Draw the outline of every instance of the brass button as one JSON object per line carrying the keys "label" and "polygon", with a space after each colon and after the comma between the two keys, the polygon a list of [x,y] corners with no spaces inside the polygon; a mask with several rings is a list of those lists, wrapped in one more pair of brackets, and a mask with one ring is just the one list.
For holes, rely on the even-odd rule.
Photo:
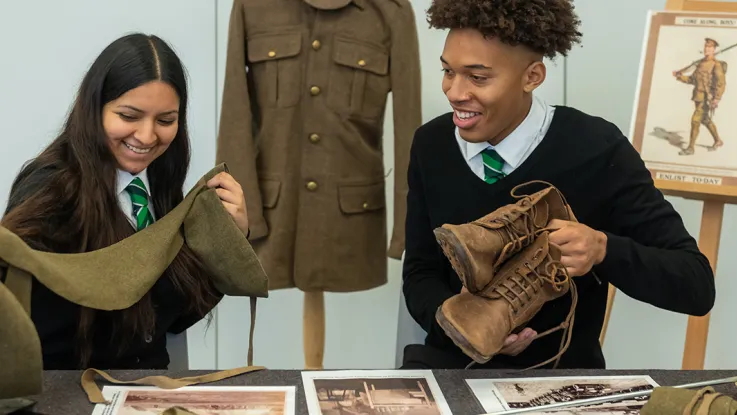
{"label": "brass button", "polygon": [[272,50],[273,51],[269,51],[268,54],[269,57],[274,57],[276,56],[276,52]]}
{"label": "brass button", "polygon": [[314,40],[312,43],[312,47],[315,51],[316,50],[320,49],[321,45],[320,41],[318,40]]}
{"label": "brass button", "polygon": [[362,59],[358,61],[358,65],[363,67],[363,66],[367,65],[366,64],[365,60]]}
{"label": "brass button", "polygon": [[312,134],[310,134],[309,139],[312,143],[316,143],[320,140],[320,136],[318,134],[314,133]]}
{"label": "brass button", "polygon": [[306,188],[311,191],[312,191],[316,190],[318,186],[316,182],[312,181],[310,181],[306,184]]}
{"label": "brass button", "polygon": [[362,206],[363,206],[363,209],[368,209],[369,205],[367,202],[364,202]]}
{"label": "brass button", "polygon": [[320,88],[316,86],[312,86],[310,90],[310,93],[314,96],[318,95],[320,92]]}

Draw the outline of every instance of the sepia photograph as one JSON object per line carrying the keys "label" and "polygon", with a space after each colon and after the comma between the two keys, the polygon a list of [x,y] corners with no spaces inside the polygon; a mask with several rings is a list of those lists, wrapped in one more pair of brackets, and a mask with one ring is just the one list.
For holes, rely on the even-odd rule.
{"label": "sepia photograph", "polygon": [[326,371],[302,373],[309,413],[315,415],[363,414],[367,415],[380,414],[415,415],[451,415],[450,410],[431,371],[392,371],[362,371]]}
{"label": "sepia photograph", "polygon": [[[486,412],[504,411],[512,409],[527,408],[591,398],[652,389],[658,385],[650,376],[627,376],[605,377],[594,376],[590,377],[543,377],[500,379],[471,379],[465,380],[475,396]],[[558,414],[636,415],[646,402],[648,396],[599,404],[544,410],[528,413],[545,414]]]}
{"label": "sepia photograph", "polygon": [[221,387],[217,386],[203,387],[186,387],[172,390],[168,390],[151,387],[127,387],[105,386],[102,391],[104,396],[111,404],[97,404],[92,415],[159,415],[168,409],[177,407],[196,415],[293,415],[295,410],[295,387]]}
{"label": "sepia photograph", "polygon": [[648,13],[630,134],[633,145],[639,152],[656,179],[683,182],[696,185],[737,186],[737,119],[733,116],[737,111],[737,80],[734,76],[737,69],[737,14],[715,13],[659,11]]}

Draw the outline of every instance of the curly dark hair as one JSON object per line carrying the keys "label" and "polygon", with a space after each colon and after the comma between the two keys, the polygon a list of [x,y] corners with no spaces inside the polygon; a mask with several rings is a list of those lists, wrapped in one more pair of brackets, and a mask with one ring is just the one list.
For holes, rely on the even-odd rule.
{"label": "curly dark hair", "polygon": [[427,12],[427,20],[431,28],[444,29],[471,28],[478,30],[488,38],[495,37],[504,43],[514,46],[521,44],[538,53],[553,59],[558,53],[565,56],[575,43],[580,41],[581,33],[577,30],[580,21],[574,11],[572,0],[434,0]]}

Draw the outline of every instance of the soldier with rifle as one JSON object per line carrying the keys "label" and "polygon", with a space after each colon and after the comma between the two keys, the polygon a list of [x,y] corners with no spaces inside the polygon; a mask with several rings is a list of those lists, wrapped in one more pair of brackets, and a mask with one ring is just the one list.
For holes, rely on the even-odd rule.
{"label": "soldier with rifle", "polygon": [[[711,134],[715,143],[707,149],[712,152],[723,145],[712,117],[722,97],[726,87],[726,80],[725,75],[727,68],[727,63],[716,59],[715,50],[719,45],[717,41],[706,37],[704,47],[704,58],[697,60],[685,68],[672,72],[677,80],[694,86],[692,97],[695,107],[691,122],[690,138],[688,147],[680,151],[679,155],[694,155],[695,144],[702,123]],[[689,75],[685,75],[681,72],[695,66],[695,70]]]}

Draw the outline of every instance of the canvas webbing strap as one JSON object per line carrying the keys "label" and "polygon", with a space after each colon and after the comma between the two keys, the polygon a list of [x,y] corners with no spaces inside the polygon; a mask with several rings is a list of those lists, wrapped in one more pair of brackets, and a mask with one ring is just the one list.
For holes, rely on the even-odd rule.
{"label": "canvas webbing strap", "polygon": [[251,317],[249,333],[249,344],[247,358],[247,365],[252,367],[253,363],[253,340],[255,328],[256,318],[256,311],[257,297],[250,297],[250,315]]}
{"label": "canvas webbing strap", "polygon": [[163,389],[175,389],[191,385],[209,383],[251,372],[267,369],[265,367],[257,366],[246,366],[243,367],[220,371],[198,376],[176,378],[172,378],[165,376],[150,376],[134,380],[125,381],[116,379],[105,372],[100,370],[91,368],[84,371],[81,378],[81,384],[91,403],[110,404],[103,396],[101,390],[95,381],[96,375],[99,375],[108,381],[114,384],[131,385],[141,385],[154,386]]}
{"label": "canvas webbing strap", "polygon": [[[255,330],[257,297],[250,297],[250,312],[251,316],[249,334],[249,344],[247,358],[247,366],[238,368],[215,372],[204,375],[190,377],[176,378],[172,378],[165,376],[151,376],[129,381],[123,381],[115,379],[105,372],[100,370],[91,368],[84,371],[81,379],[81,383],[91,403],[110,403],[104,399],[100,388],[95,381],[95,376],[99,375],[114,384],[142,385],[155,386],[164,389],[174,389],[186,386],[197,384],[209,383],[236,376],[246,373],[266,369],[265,367],[259,366],[253,366],[253,339]],[[185,414],[188,412],[164,412],[168,414],[177,414],[181,413]],[[170,408],[171,411],[176,408]]]}

